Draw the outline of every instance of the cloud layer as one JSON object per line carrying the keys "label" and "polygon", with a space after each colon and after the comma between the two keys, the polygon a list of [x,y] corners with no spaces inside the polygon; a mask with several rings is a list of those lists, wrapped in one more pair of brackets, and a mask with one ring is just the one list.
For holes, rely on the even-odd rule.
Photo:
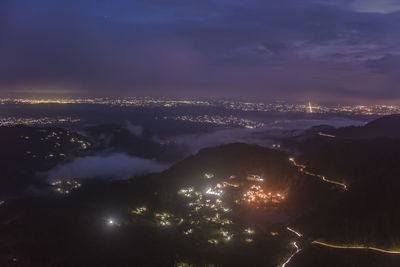
{"label": "cloud layer", "polygon": [[142,175],[148,173],[161,171],[167,168],[168,166],[162,164],[151,160],[128,156],[128,155],[121,153],[112,153],[114,154],[102,155],[98,155],[76,158],[71,162],[65,164],[59,165],[52,169],[47,173],[47,177],[51,180],[61,178],[77,178],[81,179],[90,178],[101,178],[124,179],[128,179],[138,175]]}
{"label": "cloud layer", "polygon": [[279,139],[291,137],[293,130],[305,130],[314,126],[325,125],[329,125],[334,127],[359,126],[365,125],[365,122],[346,119],[333,119],[329,120],[288,120],[277,123],[272,127],[256,129],[226,129],[204,134],[184,135],[173,137],[171,139],[175,144],[183,148],[187,155],[198,153],[201,148],[212,147],[224,144],[234,143],[238,142],[251,144],[255,144],[266,147],[272,148],[274,144],[279,144]]}
{"label": "cloud layer", "polygon": [[[212,147],[224,144],[239,142],[258,145],[271,148],[272,145],[280,142],[275,140],[291,136],[291,130],[302,130],[307,129],[313,126],[324,124],[339,127],[354,125],[360,126],[365,124],[363,122],[343,119],[334,119],[330,120],[292,120],[282,121],[269,128],[253,129],[228,129],[207,133],[191,135],[183,135],[172,137],[169,140],[185,152],[185,156],[198,153],[201,148]],[[76,158],[70,162],[56,166],[45,174],[48,179],[51,180],[62,178],[77,178],[81,179],[90,178],[99,178],[128,179],[138,175],[142,175],[148,173],[164,171],[170,165],[152,160],[135,157],[122,153],[109,153]]]}

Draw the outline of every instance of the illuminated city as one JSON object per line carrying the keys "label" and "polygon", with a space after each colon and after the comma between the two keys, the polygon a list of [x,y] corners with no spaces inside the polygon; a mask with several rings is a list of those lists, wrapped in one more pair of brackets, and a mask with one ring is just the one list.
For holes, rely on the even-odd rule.
{"label": "illuminated city", "polygon": [[[311,103],[301,103],[297,104],[287,103],[274,103],[252,102],[231,101],[221,100],[196,100],[192,99],[176,100],[163,98],[139,97],[128,97],[124,98],[65,98],[59,99],[19,98],[0,98],[0,104],[4,105],[11,104],[24,104],[28,105],[49,104],[90,104],[129,107],[161,107],[170,108],[184,106],[223,107],[229,110],[268,112],[289,113],[310,113],[310,107]],[[334,106],[326,105],[319,105],[313,102],[312,107],[312,113],[319,114],[325,114],[329,113],[333,114],[370,115],[378,115],[380,116],[400,113],[400,106],[390,105],[338,105]],[[177,117],[174,119],[197,120],[214,120],[213,118],[187,116],[189,117]],[[218,116],[214,119],[218,121]]]}
{"label": "illuminated city", "polygon": [[126,267],[400,267],[400,89],[400,1],[390,0],[217,1],[176,1],[0,0],[0,267]]}
{"label": "illuminated city", "polygon": [[73,119],[69,117],[63,117],[51,118],[47,117],[37,118],[21,118],[11,117],[7,117],[5,118],[0,118],[0,127],[9,127],[17,125],[25,125],[29,126],[42,125],[63,124],[71,123],[75,123],[80,121],[80,119]]}
{"label": "illuminated city", "polygon": [[264,127],[266,125],[263,123],[254,121],[230,116],[229,117],[213,116],[204,115],[204,116],[193,117],[191,116],[168,117],[163,117],[163,119],[168,120],[168,119],[184,121],[199,123],[208,123],[212,124],[229,126],[232,125],[247,128],[249,129],[260,128]]}
{"label": "illuminated city", "polygon": [[[203,190],[198,190],[193,186],[180,189],[177,193],[180,197],[179,201],[183,202],[186,208],[183,214],[181,210],[179,216],[169,211],[160,211],[150,212],[155,209],[143,206],[132,209],[132,215],[147,222],[163,228],[178,227],[183,235],[188,237],[193,235],[198,232],[202,232],[206,231],[211,232],[209,236],[202,235],[203,241],[214,246],[231,242],[243,242],[247,244],[253,243],[257,233],[254,229],[243,224],[240,220],[236,221],[233,216],[238,210],[250,208],[268,210],[278,207],[284,199],[283,195],[279,193],[273,193],[264,194],[261,186],[263,179],[258,175],[248,175],[246,179],[235,178],[236,183],[229,182],[231,178],[220,178],[209,172],[203,175],[207,180]],[[254,178],[260,185],[256,185],[252,184]],[[271,236],[279,235],[279,233],[272,232]],[[234,197],[239,197],[243,193],[243,199]]]}

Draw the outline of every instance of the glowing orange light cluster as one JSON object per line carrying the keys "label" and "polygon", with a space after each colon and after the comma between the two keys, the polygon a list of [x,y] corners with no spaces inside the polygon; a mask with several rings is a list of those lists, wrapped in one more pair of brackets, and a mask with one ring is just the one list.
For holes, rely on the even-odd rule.
{"label": "glowing orange light cluster", "polygon": [[249,203],[256,203],[261,202],[268,203],[266,202],[278,203],[286,198],[282,194],[278,193],[274,194],[270,192],[266,193],[259,185],[251,185],[250,190],[243,194],[243,200],[247,201]]}

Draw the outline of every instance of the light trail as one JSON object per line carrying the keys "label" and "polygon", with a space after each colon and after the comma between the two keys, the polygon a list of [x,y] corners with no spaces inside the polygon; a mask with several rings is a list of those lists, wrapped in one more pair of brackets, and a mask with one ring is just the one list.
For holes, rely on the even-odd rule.
{"label": "light trail", "polygon": [[297,244],[298,243],[294,242],[292,244],[296,249],[296,250],[281,266],[281,267],[285,267],[289,262],[290,264],[290,262],[294,256],[300,252],[301,250]]}
{"label": "light trail", "polygon": [[309,113],[313,113],[313,108],[311,104],[311,102],[309,102],[308,105],[308,111]]}
{"label": "light trail", "polygon": [[369,250],[376,251],[381,253],[390,254],[400,254],[400,251],[390,250],[386,250],[374,247],[364,246],[354,246],[336,245],[327,243],[319,241],[313,241],[312,244],[315,244],[320,245],[326,247],[337,249],[343,249],[362,250]]}
{"label": "light trail", "polygon": [[327,134],[322,132],[318,132],[318,135],[326,137],[335,138],[336,136],[335,135]]}
{"label": "light trail", "polygon": [[286,228],[286,229],[291,232],[298,236],[298,237],[302,237],[304,235],[296,231],[289,227]]}
{"label": "light trail", "polygon": [[[355,246],[337,245],[324,242],[320,241],[313,241],[312,244],[320,245],[320,246],[337,249],[352,250],[369,250],[374,251],[385,254],[393,254],[400,255],[400,251],[392,250],[387,250],[375,247],[372,247],[363,245]],[[307,167],[304,165],[298,164],[293,157],[289,158],[289,159],[292,164],[298,168],[299,168],[300,172],[303,172],[304,174],[320,178],[321,179],[326,182],[338,185],[342,187],[347,191],[348,189],[347,185],[333,180],[327,179],[325,176],[312,173],[304,170]],[[299,233],[289,227],[286,229],[294,233],[300,237],[303,235]],[[284,267],[290,261],[292,257],[290,259],[281,266]],[[293,256],[298,253],[297,251]]]}
{"label": "light trail", "polygon": [[325,176],[317,175],[317,177],[321,178],[323,181],[334,184],[341,186],[347,191],[348,189],[346,184],[331,180],[327,179]]}
{"label": "light trail", "polygon": [[337,185],[343,187],[343,188],[346,192],[348,190],[348,186],[346,184],[333,180],[331,180],[322,175],[317,174],[306,171],[305,172],[306,166],[304,165],[298,164],[292,156],[289,160],[292,164],[298,168],[299,168],[300,172],[303,172],[304,174],[319,178],[325,182]]}

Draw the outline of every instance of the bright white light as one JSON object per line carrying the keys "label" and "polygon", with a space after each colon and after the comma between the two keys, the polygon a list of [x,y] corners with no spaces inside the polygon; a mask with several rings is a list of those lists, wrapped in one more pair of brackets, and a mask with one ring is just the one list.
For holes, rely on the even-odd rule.
{"label": "bright white light", "polygon": [[293,246],[296,248],[296,252],[293,253],[282,265],[282,267],[284,267],[291,261],[293,257],[301,251],[301,250],[298,246],[296,242],[293,242],[292,245]]}
{"label": "bright white light", "polygon": [[256,232],[254,230],[250,228],[246,228],[245,231],[247,234],[253,234]]}
{"label": "bright white light", "polygon": [[223,191],[221,190],[213,190],[212,188],[208,188],[206,192],[206,194],[214,195],[219,196],[221,196]]}
{"label": "bright white light", "polygon": [[299,237],[300,237],[304,236],[300,233],[296,231],[289,227],[287,227],[287,230],[295,234]]}

